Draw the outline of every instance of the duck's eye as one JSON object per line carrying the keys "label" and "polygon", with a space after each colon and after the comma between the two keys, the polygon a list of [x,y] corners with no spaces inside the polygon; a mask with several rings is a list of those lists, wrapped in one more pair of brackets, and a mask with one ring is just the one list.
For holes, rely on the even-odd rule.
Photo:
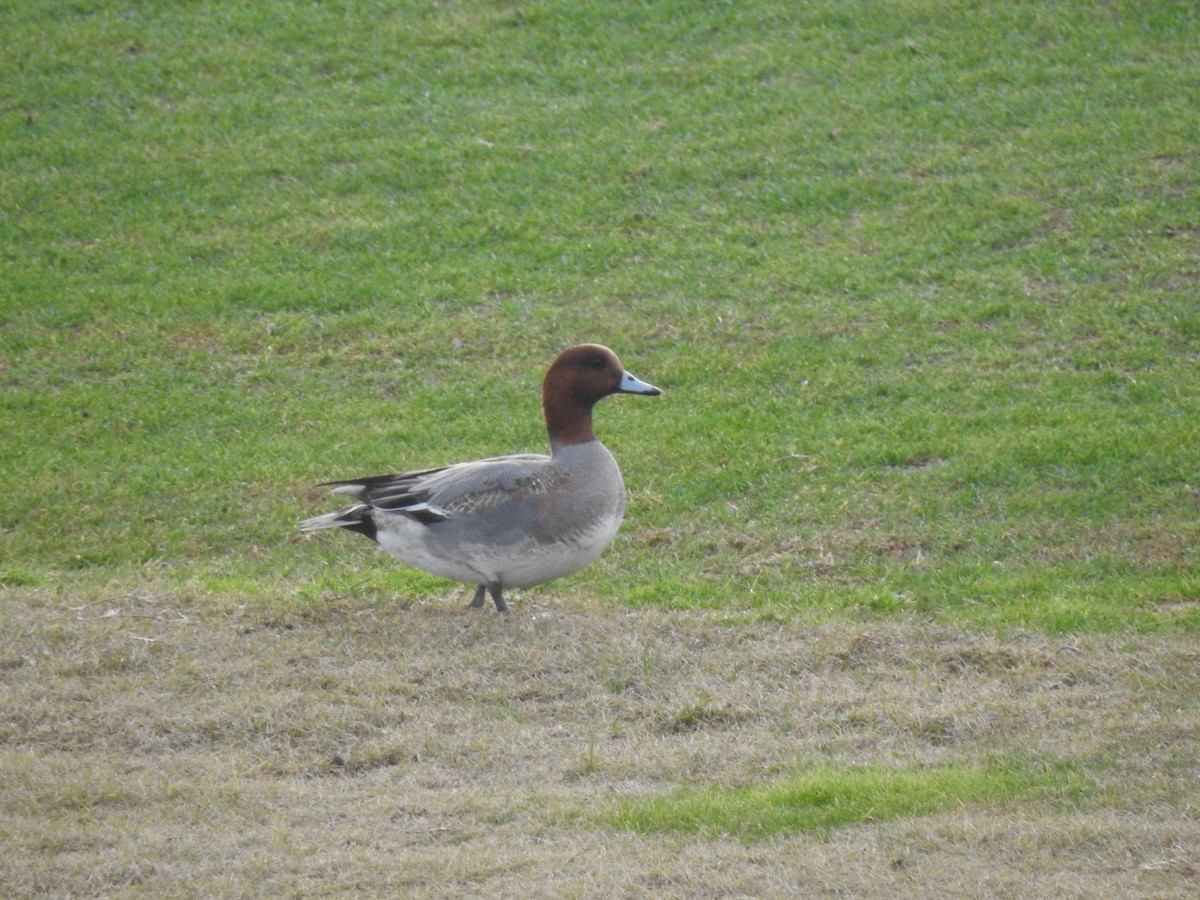
{"label": "duck's eye", "polygon": [[593,357],[588,363],[592,369],[599,371],[604,369],[606,366],[606,361],[601,357]]}

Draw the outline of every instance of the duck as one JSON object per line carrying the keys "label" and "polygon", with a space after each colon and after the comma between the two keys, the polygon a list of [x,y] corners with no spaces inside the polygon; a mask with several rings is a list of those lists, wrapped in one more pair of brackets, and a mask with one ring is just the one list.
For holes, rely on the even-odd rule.
{"label": "duck", "polygon": [[489,594],[499,614],[510,612],[503,591],[539,585],[576,572],[599,557],[615,537],[624,516],[627,494],[617,461],[593,431],[593,406],[612,394],[659,396],[661,390],[626,371],[614,351],[600,344],[584,343],[565,350],[553,360],[542,383],[542,405],[551,452],[504,455],[421,470],[328,482],[318,485],[357,501],[346,508],[305,519],[298,524],[304,534],[339,528],[363,535],[398,560],[430,574],[477,586],[468,608],[482,609]]}

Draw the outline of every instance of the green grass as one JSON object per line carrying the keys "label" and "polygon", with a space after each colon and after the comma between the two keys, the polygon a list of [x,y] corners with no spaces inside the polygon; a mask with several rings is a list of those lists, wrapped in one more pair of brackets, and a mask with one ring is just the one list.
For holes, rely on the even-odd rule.
{"label": "green grass", "polygon": [[602,819],[611,826],[646,833],[675,831],[709,836],[730,835],[757,841],[790,832],[806,832],[826,836],[839,827],[939,813],[971,806],[996,805],[1048,791],[1059,795],[1082,788],[1078,776],[1067,771],[993,761],[979,768],[958,763],[919,769],[901,769],[872,766],[837,767],[821,766],[810,768],[781,781],[749,786],[684,787],[664,796],[621,800]]}
{"label": "green grass", "polygon": [[[3,22],[16,50],[3,65],[8,101],[0,121],[3,353],[3,582],[88,587],[145,575],[217,590],[234,578],[255,603],[345,557],[339,541],[296,542],[292,522],[324,504],[306,485],[324,478],[432,464],[543,444],[535,392],[545,363],[566,344],[589,338],[613,343],[632,370],[668,389],[659,404],[606,403],[599,429],[623,461],[634,499],[625,535],[605,562],[562,586],[660,606],[786,606],[803,615],[921,615],[988,626],[1064,630],[1193,628],[1198,624],[1195,347],[1200,333],[1194,215],[1197,78],[1187,36],[1197,17],[1190,4],[744,4],[735,8],[549,3],[399,7],[255,5],[8,8]],[[367,556],[387,592],[439,589]]]}

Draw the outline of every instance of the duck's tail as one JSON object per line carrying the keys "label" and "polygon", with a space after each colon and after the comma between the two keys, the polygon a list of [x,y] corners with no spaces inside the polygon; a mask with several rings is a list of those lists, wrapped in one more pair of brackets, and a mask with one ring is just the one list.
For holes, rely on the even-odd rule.
{"label": "duck's tail", "polygon": [[309,533],[332,528],[343,528],[363,534],[374,541],[377,529],[373,508],[365,504],[358,504],[339,511],[319,515],[302,520],[299,524],[299,528],[302,532]]}

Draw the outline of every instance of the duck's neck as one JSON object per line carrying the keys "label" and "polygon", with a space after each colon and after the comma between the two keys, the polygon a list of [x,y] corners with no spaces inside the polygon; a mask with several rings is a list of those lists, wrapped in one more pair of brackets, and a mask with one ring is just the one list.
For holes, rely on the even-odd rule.
{"label": "duck's neck", "polygon": [[590,442],[596,440],[592,422],[592,407],[595,401],[585,402],[578,397],[567,395],[563,392],[544,388],[543,393],[543,408],[551,447],[566,446]]}

